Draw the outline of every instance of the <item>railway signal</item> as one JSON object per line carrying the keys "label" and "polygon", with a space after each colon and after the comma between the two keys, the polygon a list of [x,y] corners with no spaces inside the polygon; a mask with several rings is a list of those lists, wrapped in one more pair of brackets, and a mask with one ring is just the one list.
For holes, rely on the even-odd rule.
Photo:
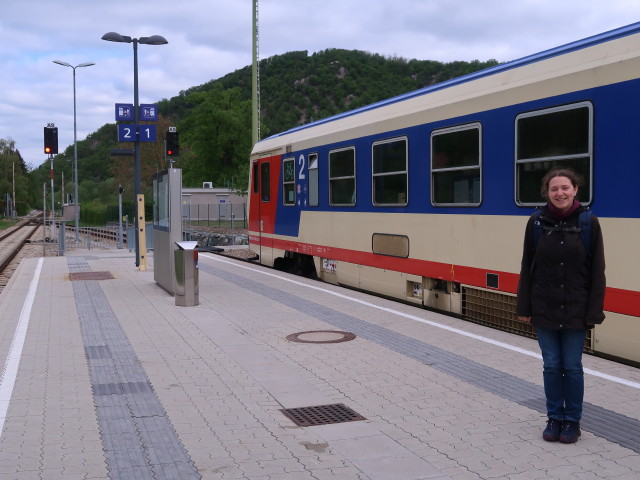
{"label": "railway signal", "polygon": [[169,127],[166,133],[166,155],[171,157],[179,155],[179,142],[178,133],[175,127]]}
{"label": "railway signal", "polygon": [[44,154],[58,154],[58,128],[53,126],[53,124],[49,124],[49,126],[44,127]]}

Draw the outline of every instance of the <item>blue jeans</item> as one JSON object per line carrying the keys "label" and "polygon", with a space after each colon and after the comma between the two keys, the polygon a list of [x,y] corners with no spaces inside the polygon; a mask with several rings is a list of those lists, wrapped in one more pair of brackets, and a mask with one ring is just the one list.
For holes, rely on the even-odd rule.
{"label": "blue jeans", "polygon": [[544,388],[546,397],[547,414],[550,419],[579,422],[581,418],[584,392],[584,377],[581,359],[586,335],[586,329],[576,330],[553,330],[537,328],[538,342],[542,353],[544,370],[543,371]]}

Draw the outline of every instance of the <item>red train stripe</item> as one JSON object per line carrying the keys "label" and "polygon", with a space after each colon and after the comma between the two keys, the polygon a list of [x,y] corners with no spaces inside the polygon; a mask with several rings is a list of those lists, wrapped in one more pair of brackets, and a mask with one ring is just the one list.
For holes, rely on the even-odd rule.
{"label": "red train stripe", "polygon": [[[400,258],[359,251],[310,244],[273,238],[273,248],[362,265],[444,280],[457,282],[462,284],[516,294],[517,290],[519,275],[514,273],[483,269],[474,267],[407,258]],[[640,317],[640,292],[608,287],[605,298],[605,311]],[[487,286],[487,274],[496,274],[498,279],[498,289]],[[251,234],[251,241],[253,245],[258,245],[260,236]]]}

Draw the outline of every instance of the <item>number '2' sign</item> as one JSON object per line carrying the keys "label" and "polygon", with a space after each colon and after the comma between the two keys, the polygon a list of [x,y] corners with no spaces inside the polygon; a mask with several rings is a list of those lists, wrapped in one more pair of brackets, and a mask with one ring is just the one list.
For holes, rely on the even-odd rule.
{"label": "number '2' sign", "polygon": [[[136,142],[136,126],[131,124],[118,124],[118,142]],[[156,125],[138,125],[138,136],[137,140],[141,142],[156,142]]]}

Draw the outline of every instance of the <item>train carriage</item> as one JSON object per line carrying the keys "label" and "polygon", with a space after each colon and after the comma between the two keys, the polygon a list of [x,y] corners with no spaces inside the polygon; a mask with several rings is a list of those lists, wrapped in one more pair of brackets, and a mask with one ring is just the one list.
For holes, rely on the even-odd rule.
{"label": "train carriage", "polygon": [[551,166],[567,165],[585,177],[578,196],[601,219],[607,258],[606,321],[592,330],[586,346],[589,351],[640,363],[640,208],[636,202],[640,177],[640,25],[638,23],[283,132],[256,143],[251,155],[249,214],[250,244],[263,265],[314,275],[325,281],[363,290],[459,315],[474,321],[533,336],[530,325],[516,321],[515,302],[525,225],[535,207],[544,203],[539,193],[541,178]]}

